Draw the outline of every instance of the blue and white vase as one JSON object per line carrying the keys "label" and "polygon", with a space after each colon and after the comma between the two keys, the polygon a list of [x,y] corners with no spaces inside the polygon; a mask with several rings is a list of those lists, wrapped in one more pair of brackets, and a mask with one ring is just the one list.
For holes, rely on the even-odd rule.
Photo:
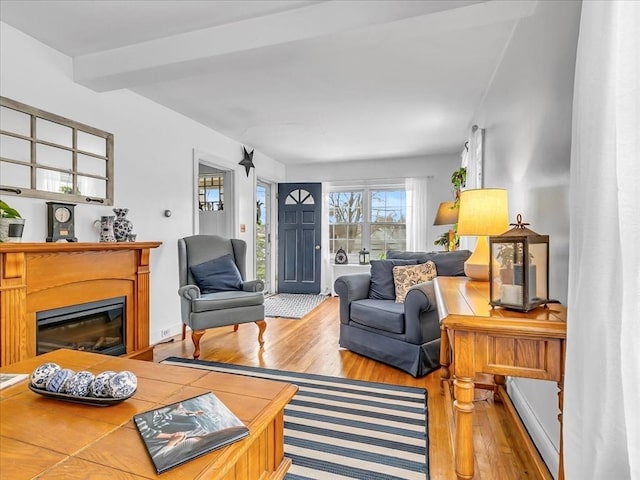
{"label": "blue and white vase", "polygon": [[114,228],[115,216],[102,216],[100,222],[100,242],[117,242],[114,234]]}
{"label": "blue and white vase", "polygon": [[129,239],[129,234],[132,232],[133,226],[132,222],[126,218],[129,210],[128,208],[114,208],[113,210],[116,215],[116,218],[114,222],[114,232],[115,238],[117,242],[127,242]]}

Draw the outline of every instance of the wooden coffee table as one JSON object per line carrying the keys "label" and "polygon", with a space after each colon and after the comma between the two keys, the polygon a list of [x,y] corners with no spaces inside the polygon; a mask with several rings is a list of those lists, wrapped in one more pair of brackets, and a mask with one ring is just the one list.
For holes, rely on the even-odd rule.
{"label": "wooden coffee table", "polygon": [[[29,390],[25,381],[0,391],[0,478],[81,479],[89,478],[140,479],[282,479],[292,462],[284,457],[283,410],[298,388],[291,384],[228,374],[69,350],[58,350],[1,368],[0,372],[29,373],[42,363],[56,361],[61,367],[94,372],[130,370],[138,376],[138,391],[129,399],[114,406],[102,407],[70,403],[44,397]],[[210,391],[214,392],[250,429],[250,435],[245,439],[187,462],[158,476],[132,418],[135,414],[192,397]]]}

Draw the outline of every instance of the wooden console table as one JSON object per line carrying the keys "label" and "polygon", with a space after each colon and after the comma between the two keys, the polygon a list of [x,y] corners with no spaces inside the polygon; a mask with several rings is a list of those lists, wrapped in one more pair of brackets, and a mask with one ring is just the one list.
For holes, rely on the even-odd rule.
{"label": "wooden console table", "polygon": [[[116,405],[101,407],[70,403],[38,395],[27,388],[27,380],[0,391],[0,470],[2,478],[77,479],[125,479],[276,480],[283,479],[292,461],[284,456],[284,408],[298,390],[291,384],[256,378],[167,365],[72,350],[61,349],[1,368],[0,372],[29,373],[42,363],[54,361],[64,368],[90,371],[95,374],[107,370],[129,370],[137,375],[139,389],[130,399]],[[247,438],[189,461],[160,475],[156,474],[155,469],[132,418],[136,414],[199,395],[211,391],[231,409],[251,431]]]}
{"label": "wooden console table", "polygon": [[150,250],[159,246],[162,242],[82,243],[0,243],[0,367],[36,356],[36,312],[122,296],[126,297],[127,324],[126,331],[126,355],[136,358],[153,359],[153,349],[149,345],[149,271]]}
{"label": "wooden console table", "polygon": [[[499,308],[492,309],[489,303],[489,282],[476,282],[464,277],[437,277],[434,281],[437,304],[442,327],[441,344],[441,373],[443,392],[449,396],[451,377],[453,372],[455,420],[454,450],[457,479],[472,479],[474,475],[474,451],[472,425],[474,390],[476,373],[494,374],[495,385],[490,386],[498,397],[513,410],[505,388],[505,375],[555,381],[559,387],[560,429],[562,438],[562,404],[566,330],[566,308],[558,304],[549,304],[548,308],[540,307],[526,313]],[[548,471],[523,427],[519,428],[528,440],[527,448],[534,453],[540,478],[550,478]],[[558,478],[563,480],[562,441],[560,437],[560,461]]]}

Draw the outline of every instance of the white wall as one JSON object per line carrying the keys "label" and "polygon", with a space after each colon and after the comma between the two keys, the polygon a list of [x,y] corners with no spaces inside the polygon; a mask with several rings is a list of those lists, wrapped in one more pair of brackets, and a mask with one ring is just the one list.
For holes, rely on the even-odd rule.
{"label": "white wall", "polygon": [[[508,189],[510,219],[514,221],[516,214],[520,213],[533,231],[550,236],[550,296],[566,305],[568,288],[569,208],[569,183],[571,124],[574,70],[579,23],[580,2],[539,2],[533,16],[521,20],[517,26],[488,92],[473,121],[485,130],[485,187],[499,187]],[[513,378],[509,388],[519,411],[552,473],[557,473],[559,435],[557,387],[554,383]]]}
{"label": "white wall", "polygon": [[[163,245],[151,253],[151,343],[160,340],[160,329],[170,329],[172,335],[181,331],[178,291],[176,239],[193,233],[193,149],[228,160],[234,166],[242,159],[242,145],[185,117],[127,90],[97,93],[72,82],[71,59],[27,36],[5,23],[0,23],[0,91],[1,95],[109,132],[114,133],[115,199],[114,207],[127,207],[139,241],[162,241]],[[236,232],[236,236],[247,241],[249,253],[254,251],[255,174],[276,180],[284,179],[284,166],[256,151],[254,157],[255,170],[247,178],[244,168],[238,165],[236,175],[239,195],[238,222],[247,225],[244,233]],[[4,200],[19,210],[27,220],[23,242],[40,242],[46,239],[46,205],[44,200],[4,196]],[[98,241],[98,233],[91,224],[102,215],[112,214],[111,207],[78,204],[76,208],[76,233],[80,241],[91,242]],[[172,209],[173,215],[167,219],[163,214],[165,209]],[[248,258],[248,273],[253,273],[253,260]]]}

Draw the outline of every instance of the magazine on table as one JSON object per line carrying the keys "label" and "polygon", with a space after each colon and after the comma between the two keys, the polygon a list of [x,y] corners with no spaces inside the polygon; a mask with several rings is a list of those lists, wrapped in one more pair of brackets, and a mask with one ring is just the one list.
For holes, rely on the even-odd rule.
{"label": "magazine on table", "polygon": [[1,373],[0,373],[0,390],[1,390],[10,386],[18,383],[29,378],[28,374]]}
{"label": "magazine on table", "polygon": [[158,474],[197,457],[227,445],[248,436],[250,430],[212,393],[208,393],[135,415],[133,418]]}

